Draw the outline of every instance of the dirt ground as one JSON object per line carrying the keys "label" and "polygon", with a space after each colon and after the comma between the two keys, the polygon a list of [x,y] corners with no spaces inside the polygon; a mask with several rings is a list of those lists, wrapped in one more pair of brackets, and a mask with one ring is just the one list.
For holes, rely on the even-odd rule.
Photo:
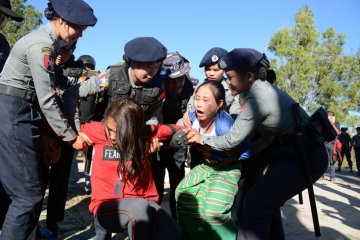
{"label": "dirt ground", "polygon": [[[350,239],[353,240],[360,239],[360,178],[357,172],[353,173],[349,173],[349,169],[345,169],[337,174],[337,182],[330,182],[328,173],[325,174],[325,178],[318,181],[314,186],[315,195],[321,230],[321,237],[315,237],[310,208],[307,191],[303,191],[304,204],[300,205],[297,196],[287,201],[282,208],[282,216],[286,239],[295,240],[309,240],[313,239],[336,240]],[[90,239],[94,239],[95,233],[92,225],[93,219],[88,210],[88,206],[90,201],[90,196],[85,194],[83,188],[84,184],[84,180],[82,171],[83,167],[83,162],[79,160],[80,180],[77,186],[69,189],[64,221],[60,222],[60,235],[58,239],[81,240]],[[162,206],[168,210],[168,189]],[[44,226],[44,219],[46,215],[46,209],[44,209],[40,218],[40,224]],[[167,188],[169,183],[165,183]],[[114,239],[119,239],[115,235]]]}

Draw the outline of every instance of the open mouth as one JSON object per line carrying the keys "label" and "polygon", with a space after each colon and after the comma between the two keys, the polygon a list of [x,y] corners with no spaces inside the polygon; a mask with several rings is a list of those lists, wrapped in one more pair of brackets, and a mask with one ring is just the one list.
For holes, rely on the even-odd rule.
{"label": "open mouth", "polygon": [[199,110],[196,110],[196,114],[199,118],[199,116],[203,116],[204,114],[204,112]]}

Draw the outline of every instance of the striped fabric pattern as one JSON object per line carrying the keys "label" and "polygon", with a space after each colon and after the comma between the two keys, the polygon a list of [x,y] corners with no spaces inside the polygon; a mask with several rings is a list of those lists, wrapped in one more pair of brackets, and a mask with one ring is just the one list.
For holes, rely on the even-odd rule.
{"label": "striped fabric pattern", "polygon": [[241,176],[240,167],[241,162],[235,162],[225,165],[204,163],[197,166],[191,170],[178,186],[176,190],[177,209],[178,215],[178,221],[182,228],[185,239],[214,239],[235,239],[237,229],[231,220],[231,209],[238,186],[237,184]]}

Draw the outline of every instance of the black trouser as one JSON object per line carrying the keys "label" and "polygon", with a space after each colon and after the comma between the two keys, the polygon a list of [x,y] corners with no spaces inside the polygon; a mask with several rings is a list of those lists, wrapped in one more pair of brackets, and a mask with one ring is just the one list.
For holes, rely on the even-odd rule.
{"label": "black trouser", "polygon": [[53,165],[51,167],[48,178],[49,188],[49,192],[47,204],[47,225],[50,229],[54,228],[57,222],[64,219],[64,213],[66,202],[68,186],[69,179],[74,150],[71,145],[61,141],[61,153],[59,161]]}
{"label": "black trouser", "polygon": [[164,192],[164,188],[165,170],[168,169],[170,185],[170,192],[169,203],[172,216],[176,219],[176,207],[175,192],[176,188],[183,178],[184,178],[185,174],[184,164],[181,164],[181,166],[177,166],[174,157],[176,150],[164,150],[159,152],[160,158],[159,160],[153,158],[151,162],[153,176],[158,194],[159,194],[159,203],[161,203],[163,198]]}
{"label": "black trouser", "polygon": [[338,164],[339,169],[341,167],[342,163],[344,161],[344,157],[345,155],[350,169],[352,169],[351,153],[350,152],[351,149],[349,148],[342,148],[341,150],[341,154],[342,162],[341,160]]}
{"label": "black trouser", "polygon": [[0,231],[2,228],[3,224],[5,220],[6,214],[10,205],[12,201],[11,200],[8,196],[5,190],[0,183]]}
{"label": "black trouser", "polygon": [[102,203],[97,212],[95,219],[96,240],[111,240],[111,233],[119,233],[127,231],[130,239],[136,239],[140,240],[147,239],[166,240],[170,239],[175,240],[180,240],[180,232],[178,227],[173,219],[159,205],[152,201],[148,201],[141,198],[129,198],[125,199],[115,200]]}
{"label": "black trouser", "polygon": [[356,163],[358,172],[360,173],[360,147],[354,147],[355,155]]}
{"label": "black trouser", "polygon": [[35,239],[36,235],[36,227],[41,210],[43,197],[45,186],[43,176],[45,167],[40,150],[40,131],[39,127],[42,119],[37,108],[32,104],[15,97],[2,95],[0,93],[0,109],[2,109],[0,116],[0,183],[8,196],[12,201],[7,211],[0,238],[5,240],[14,239]]}
{"label": "black trouser", "polygon": [[[240,214],[240,225],[237,238],[238,240],[249,239],[284,239],[284,234],[281,221],[280,207],[288,200],[300,192],[307,188],[307,184],[305,174],[305,168],[303,162],[299,154],[297,147],[294,143],[288,143],[284,144],[273,144],[270,157],[271,161],[266,173],[248,192],[245,197]],[[324,146],[318,144],[308,137],[306,137],[306,148],[308,151],[308,160],[310,167],[311,174],[313,182],[320,178],[325,171],[328,165],[327,154]]]}

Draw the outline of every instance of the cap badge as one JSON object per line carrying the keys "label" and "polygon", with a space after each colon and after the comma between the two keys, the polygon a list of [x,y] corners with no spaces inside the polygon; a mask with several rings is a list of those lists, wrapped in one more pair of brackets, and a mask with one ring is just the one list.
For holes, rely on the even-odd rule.
{"label": "cap badge", "polygon": [[226,63],[222,58],[219,63],[220,68],[222,69],[226,69],[227,68],[227,64]]}
{"label": "cap badge", "polygon": [[217,62],[219,59],[217,55],[212,55],[211,59],[213,63],[214,62]]}
{"label": "cap badge", "polygon": [[173,70],[175,71],[179,70],[180,66],[178,63],[175,63],[173,66]]}

